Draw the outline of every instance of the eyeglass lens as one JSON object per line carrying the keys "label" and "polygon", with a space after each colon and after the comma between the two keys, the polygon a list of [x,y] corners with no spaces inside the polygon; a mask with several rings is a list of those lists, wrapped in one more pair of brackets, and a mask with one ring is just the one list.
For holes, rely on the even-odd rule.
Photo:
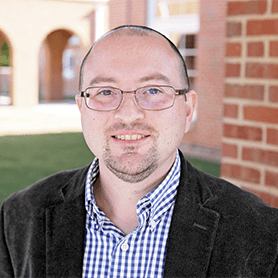
{"label": "eyeglass lens", "polygon": [[123,93],[135,93],[135,97],[138,104],[142,109],[151,110],[156,110],[165,109],[172,106],[174,102],[175,91],[172,87],[168,86],[159,87],[155,86],[150,87],[145,87],[139,88],[135,91],[129,92],[124,92],[117,88],[109,87],[92,87],[88,88],[85,92],[86,103],[89,108],[94,110],[105,111],[113,110],[118,108],[121,103],[123,97]]}

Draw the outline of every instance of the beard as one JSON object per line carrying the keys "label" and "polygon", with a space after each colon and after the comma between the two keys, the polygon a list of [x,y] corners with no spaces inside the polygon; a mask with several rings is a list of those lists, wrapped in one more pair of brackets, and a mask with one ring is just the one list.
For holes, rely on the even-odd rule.
{"label": "beard", "polygon": [[[136,147],[132,146],[125,147],[123,150],[123,154],[119,157],[113,155],[108,139],[107,139],[103,147],[103,157],[104,163],[109,170],[113,173],[120,179],[126,182],[132,183],[136,183],[142,181],[148,177],[157,169],[158,165],[159,155],[157,145],[155,140],[152,147],[148,150],[144,156],[140,155],[136,152]],[[121,129],[130,130],[138,128],[142,130],[150,132],[153,136],[153,138],[157,138],[157,132],[153,128],[140,123],[136,123],[129,126],[125,124],[117,124],[113,127],[108,129],[109,133],[114,132]]]}

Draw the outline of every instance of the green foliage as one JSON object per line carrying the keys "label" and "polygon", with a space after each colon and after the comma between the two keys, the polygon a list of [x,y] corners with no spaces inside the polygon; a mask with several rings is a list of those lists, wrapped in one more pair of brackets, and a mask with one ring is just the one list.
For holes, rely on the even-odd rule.
{"label": "green foliage", "polygon": [[9,47],[7,42],[5,40],[1,48],[1,50],[2,54],[9,58]]}
{"label": "green foliage", "polygon": [[[92,162],[94,157],[88,148],[84,140],[82,133],[61,133],[57,134],[30,135],[18,136],[0,136],[0,175],[1,179],[0,194],[0,205],[5,198],[14,192],[23,189],[41,179],[57,172],[64,170],[72,169],[84,166]],[[190,158],[189,161],[198,168],[213,175],[219,176],[220,170],[219,164]]]}
{"label": "green foliage", "polygon": [[8,43],[5,40],[2,46],[1,45],[0,58],[0,66],[8,66],[6,67],[10,66],[10,56]]}

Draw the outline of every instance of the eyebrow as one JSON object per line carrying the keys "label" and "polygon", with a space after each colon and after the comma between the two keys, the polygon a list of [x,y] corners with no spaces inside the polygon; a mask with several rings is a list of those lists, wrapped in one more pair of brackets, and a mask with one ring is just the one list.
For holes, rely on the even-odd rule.
{"label": "eyebrow", "polygon": [[[143,77],[140,80],[139,78],[139,82],[145,82],[155,80],[164,81],[168,83],[170,83],[170,79],[166,76],[162,74],[157,72],[147,76]],[[110,77],[96,76],[98,77],[93,78],[90,83],[89,85],[96,85],[100,83],[116,83],[116,81],[114,78]]]}
{"label": "eyebrow", "polygon": [[156,73],[152,74],[148,76],[144,77],[139,80],[140,82],[144,82],[154,80],[159,80],[164,81],[170,83],[170,79],[166,76],[160,73]]}
{"label": "eyebrow", "polygon": [[93,78],[90,83],[89,85],[93,85],[101,83],[115,83],[116,81],[115,79],[108,77],[96,76],[98,77]]}

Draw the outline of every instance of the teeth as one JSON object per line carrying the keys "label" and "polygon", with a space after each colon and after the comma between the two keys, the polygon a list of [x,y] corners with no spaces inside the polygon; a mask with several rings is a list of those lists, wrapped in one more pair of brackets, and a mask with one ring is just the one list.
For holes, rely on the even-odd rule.
{"label": "teeth", "polygon": [[143,135],[134,134],[132,135],[117,135],[113,136],[117,139],[124,140],[139,140],[147,136]]}

